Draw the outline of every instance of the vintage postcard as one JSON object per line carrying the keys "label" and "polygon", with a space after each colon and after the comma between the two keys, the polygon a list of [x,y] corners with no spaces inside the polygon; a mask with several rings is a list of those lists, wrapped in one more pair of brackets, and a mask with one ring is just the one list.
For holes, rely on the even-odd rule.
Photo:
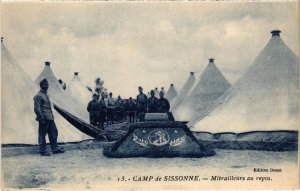
{"label": "vintage postcard", "polygon": [[298,133],[299,129],[299,1],[105,1],[67,0],[63,1],[1,1],[1,190],[33,189],[62,190],[119,190],[210,189],[299,189]]}

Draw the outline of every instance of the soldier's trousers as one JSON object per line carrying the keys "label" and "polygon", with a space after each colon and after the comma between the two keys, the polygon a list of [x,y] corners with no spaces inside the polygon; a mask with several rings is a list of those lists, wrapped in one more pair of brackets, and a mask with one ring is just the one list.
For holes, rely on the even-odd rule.
{"label": "soldier's trousers", "polygon": [[134,123],[135,121],[135,112],[134,111],[130,111],[128,112],[129,120],[129,121]]}
{"label": "soldier's trousers", "polygon": [[108,108],[107,111],[107,121],[109,121],[113,122],[114,120],[114,109],[110,108]]}
{"label": "soldier's trousers", "polygon": [[40,153],[45,153],[46,151],[46,135],[48,134],[49,139],[52,151],[56,151],[58,148],[57,139],[58,135],[58,131],[55,124],[54,120],[46,120],[45,123],[43,123],[39,122],[39,130],[38,141],[40,149]]}
{"label": "soldier's trousers", "polygon": [[144,121],[145,119],[145,112],[146,114],[145,109],[138,109],[137,113],[139,120],[140,121]]}

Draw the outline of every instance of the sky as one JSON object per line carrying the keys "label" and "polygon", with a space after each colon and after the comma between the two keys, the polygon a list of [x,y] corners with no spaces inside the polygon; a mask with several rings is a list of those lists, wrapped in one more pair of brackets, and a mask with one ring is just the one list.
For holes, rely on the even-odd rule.
{"label": "sky", "polygon": [[194,71],[197,79],[208,64],[208,58],[214,58],[217,66],[230,83],[234,83],[253,62],[256,57],[268,42],[271,36],[270,31],[276,29],[282,30],[281,37],[290,48],[298,55],[298,12],[296,2],[284,2],[245,3],[237,2],[107,2],[85,3],[7,3],[2,3],[1,20],[1,34],[4,38],[4,44],[17,61],[34,81],[44,67],[44,61],[50,61],[52,69],[58,78],[63,79],[67,84],[71,81],[74,72],[78,72],[82,81],[89,86],[94,87],[94,79],[99,76],[104,80],[104,86],[116,96],[120,95],[125,98],[138,95],[137,86],[143,86],[145,94],[155,87],[168,89],[172,82],[178,91],[187,79],[190,71]]}

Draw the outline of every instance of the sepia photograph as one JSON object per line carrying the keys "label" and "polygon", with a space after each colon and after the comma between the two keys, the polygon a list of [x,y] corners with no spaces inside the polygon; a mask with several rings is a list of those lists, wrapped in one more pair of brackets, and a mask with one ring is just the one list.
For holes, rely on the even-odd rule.
{"label": "sepia photograph", "polygon": [[299,0],[267,1],[101,1],[86,0],[36,1],[15,1],[3,0],[1,4],[1,190],[113,190],[145,190],[232,189],[299,189],[299,91]]}

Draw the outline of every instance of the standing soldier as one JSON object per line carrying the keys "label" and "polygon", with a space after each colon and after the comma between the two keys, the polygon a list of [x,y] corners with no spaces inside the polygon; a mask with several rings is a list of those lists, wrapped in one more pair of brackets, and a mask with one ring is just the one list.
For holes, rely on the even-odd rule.
{"label": "standing soldier", "polygon": [[164,99],[164,94],[162,91],[158,94],[160,95],[160,99],[158,101],[158,112],[161,113],[167,113],[168,115],[169,120],[174,121],[174,118],[171,112],[169,112],[170,106],[169,102],[165,97]]}
{"label": "standing soldier", "polygon": [[112,94],[110,91],[109,96],[107,99],[106,107],[107,107],[107,123],[108,125],[110,120],[111,124],[113,124],[114,118],[114,117],[115,101],[112,96]]}
{"label": "standing soldier", "polygon": [[151,95],[149,99],[148,97],[147,104],[147,110],[148,108],[147,112],[150,113],[155,113],[157,112],[158,102],[158,98],[155,97],[155,93],[154,90],[151,90],[150,95]]}
{"label": "standing soldier", "polygon": [[122,99],[120,95],[117,97],[117,101],[116,99],[115,104],[116,108],[115,106],[115,112],[117,120],[117,121],[121,120],[122,116]]}
{"label": "standing soldier", "polygon": [[105,97],[104,93],[101,93],[101,100],[100,98],[98,106],[99,108],[99,128],[103,130],[104,130],[104,124],[106,120],[106,109],[107,111]]}
{"label": "standing soldier", "polygon": [[137,96],[137,113],[139,120],[140,121],[144,121],[144,119],[147,107],[147,96],[143,93],[143,89],[144,88],[140,87],[137,89],[139,90],[139,94]]}
{"label": "standing soldier", "polygon": [[130,97],[127,103],[127,108],[129,119],[130,122],[134,123],[135,121],[135,117],[136,105],[133,99],[131,98],[133,97]]}
{"label": "standing soldier", "polygon": [[165,113],[169,111],[170,107],[169,101],[165,98],[164,99],[164,94],[162,91],[159,93],[160,99],[158,101],[158,112],[161,113]]}
{"label": "standing soldier", "polygon": [[57,140],[58,135],[58,131],[56,125],[54,121],[54,117],[52,111],[50,100],[47,93],[49,86],[47,79],[43,79],[40,83],[40,90],[36,95],[34,98],[34,111],[36,114],[36,119],[39,123],[38,141],[39,145],[39,151],[41,156],[48,156],[52,155],[50,153],[46,151],[46,140],[45,138],[47,134],[49,138],[51,146],[52,153],[54,154],[65,153],[64,149],[58,147]]}
{"label": "standing soldier", "polygon": [[98,103],[97,99],[98,95],[95,93],[94,95],[93,93],[92,100],[88,103],[87,110],[89,112],[90,124],[95,125],[93,126],[97,126],[98,122],[99,111],[98,107]]}

